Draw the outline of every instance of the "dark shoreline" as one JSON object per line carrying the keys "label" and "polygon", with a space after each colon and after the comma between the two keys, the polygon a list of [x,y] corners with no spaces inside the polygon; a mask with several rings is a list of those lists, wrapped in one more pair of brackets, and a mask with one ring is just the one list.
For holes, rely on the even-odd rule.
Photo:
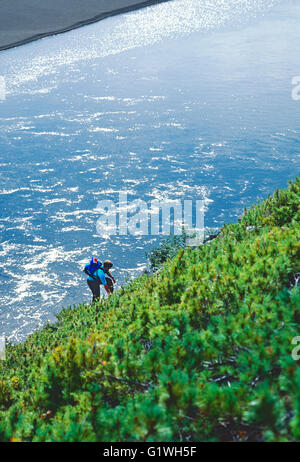
{"label": "dark shoreline", "polygon": [[[95,0],[85,0],[84,7],[87,17],[83,20],[80,11],[74,11],[72,16],[70,12],[74,6],[74,0],[64,0],[63,5],[61,1],[57,0],[52,0],[51,7],[44,6],[48,3],[43,0],[39,0],[40,11],[35,8],[36,0],[5,0],[1,6],[0,29],[0,51],[2,51],[29,43],[30,42],[49,36],[60,34],[86,25],[94,23],[109,17],[147,7],[153,5],[169,1],[171,0],[146,0],[142,1],[132,0],[117,0],[109,1],[111,8],[105,6],[108,2],[105,0],[99,0],[95,6]],[[46,13],[52,12],[55,16],[55,8],[59,8],[64,15],[57,17],[61,27],[51,26],[52,16]],[[30,7],[34,10],[30,14],[31,23],[26,22],[26,18],[20,9],[20,1],[25,10]],[[11,35],[13,27],[15,30],[15,35],[19,39],[5,43],[7,35]],[[92,16],[88,17],[89,11]],[[95,15],[96,10],[100,12]],[[65,20],[66,24],[62,25]],[[115,9],[111,7],[115,5]],[[67,18],[63,18],[66,14]],[[32,34],[33,29],[35,33]]]}

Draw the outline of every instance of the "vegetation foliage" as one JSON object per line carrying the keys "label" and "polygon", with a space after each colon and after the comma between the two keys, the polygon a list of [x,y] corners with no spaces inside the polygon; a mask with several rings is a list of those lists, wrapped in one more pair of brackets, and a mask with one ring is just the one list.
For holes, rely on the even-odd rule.
{"label": "vegetation foliage", "polygon": [[300,290],[296,281],[300,268],[300,177],[285,190],[278,190],[263,202],[252,207],[237,224],[225,225],[216,239],[196,249],[180,249],[174,258],[166,261],[162,270],[150,276],[144,275],[117,292],[110,298],[93,305],[82,305],[60,312],[57,323],[31,335],[23,344],[7,346],[7,360],[0,363],[0,440],[5,441],[199,441],[248,440],[287,441],[300,439],[300,364],[292,358],[292,339],[299,334],[300,308]]}
{"label": "vegetation foliage", "polygon": [[146,253],[146,255],[148,258],[150,271],[156,271],[160,269],[164,265],[166,261],[175,257],[180,249],[186,249],[186,240],[188,236],[185,232],[179,235],[171,235],[165,238],[161,241],[159,246]]}

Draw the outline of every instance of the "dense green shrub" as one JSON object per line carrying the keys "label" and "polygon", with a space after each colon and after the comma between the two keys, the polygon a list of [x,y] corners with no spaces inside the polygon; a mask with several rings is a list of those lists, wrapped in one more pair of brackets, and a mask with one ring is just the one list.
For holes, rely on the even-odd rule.
{"label": "dense green shrub", "polygon": [[149,276],[145,275],[121,289],[110,298],[94,305],[84,305],[61,311],[55,328],[48,326],[33,334],[22,345],[8,345],[7,360],[0,363],[0,438],[4,441],[200,441],[244,440],[291,441],[300,439],[300,364],[292,358],[292,339],[299,334],[300,308],[300,292],[297,277],[300,270],[300,177],[288,189],[277,191],[263,202],[252,207],[238,223],[224,226],[218,238],[196,249],[180,249],[172,259],[167,258],[161,272]]}
{"label": "dense green shrub", "polygon": [[179,250],[186,247],[186,240],[187,234],[183,233],[179,235],[171,235],[165,238],[161,241],[159,246],[146,253],[149,263],[150,270],[156,271],[162,267],[166,261],[175,257]]}

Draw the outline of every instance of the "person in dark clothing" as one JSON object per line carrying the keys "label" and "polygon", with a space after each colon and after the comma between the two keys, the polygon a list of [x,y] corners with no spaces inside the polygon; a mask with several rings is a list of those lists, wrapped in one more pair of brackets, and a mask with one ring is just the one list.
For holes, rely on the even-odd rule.
{"label": "person in dark clothing", "polygon": [[113,266],[112,262],[107,260],[101,265],[96,258],[93,258],[91,263],[85,267],[85,271],[88,275],[87,283],[93,295],[92,303],[99,301],[100,297],[100,286],[103,285],[106,292],[110,295],[112,295],[114,288],[113,284],[117,282],[116,281],[109,271]]}

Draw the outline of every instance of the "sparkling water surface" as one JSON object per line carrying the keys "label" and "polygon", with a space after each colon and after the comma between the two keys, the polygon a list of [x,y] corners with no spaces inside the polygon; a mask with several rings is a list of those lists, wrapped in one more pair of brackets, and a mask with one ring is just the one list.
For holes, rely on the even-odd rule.
{"label": "sparkling water surface", "polygon": [[284,186],[299,173],[300,102],[292,99],[292,78],[300,74],[299,46],[300,40],[300,3],[296,0],[175,0],[114,18],[0,53],[0,73],[6,83],[6,98],[0,105],[0,333],[13,341],[19,341],[48,321],[54,321],[54,316],[61,308],[91,299],[81,268],[92,254],[115,261],[115,273],[120,285],[128,276],[136,276],[145,266],[145,252],[158,241],[152,236],[100,236],[95,229],[99,214],[97,207],[99,199],[110,199],[117,202],[119,191],[127,191],[129,200],[204,199],[206,206],[205,225],[215,227],[229,221],[234,222],[245,207],[273,192],[275,188]]}

